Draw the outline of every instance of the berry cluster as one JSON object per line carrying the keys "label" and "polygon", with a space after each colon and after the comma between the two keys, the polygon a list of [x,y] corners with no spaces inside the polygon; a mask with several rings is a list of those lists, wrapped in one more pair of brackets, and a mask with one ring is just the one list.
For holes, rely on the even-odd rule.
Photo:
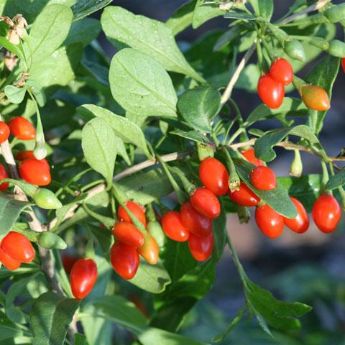
{"label": "berry cluster", "polygon": [[[282,58],[277,58],[271,65],[268,73],[260,77],[258,82],[257,89],[258,94],[263,103],[267,105],[270,109],[275,109],[280,107],[283,101],[285,93],[284,87],[290,84],[294,79],[293,69],[290,63],[286,60]],[[321,87],[314,85],[309,85],[305,84],[298,87],[302,99],[305,105],[310,109],[320,111],[327,111],[330,107],[330,101],[327,92]],[[343,59],[343,68],[345,63]]]}
{"label": "berry cluster", "polygon": [[29,263],[33,261],[35,257],[35,251],[30,241],[23,235],[19,233],[14,231],[10,231],[2,240],[0,246],[0,262],[9,270],[15,270],[20,267],[22,263]]}
{"label": "berry cluster", "polygon": [[114,226],[112,231],[116,241],[111,249],[110,256],[112,266],[115,272],[122,278],[127,280],[134,277],[138,269],[140,262],[139,256],[142,256],[148,263],[153,265],[157,263],[159,258],[159,247],[154,237],[147,231],[141,231],[136,227],[127,211],[128,210],[146,230],[147,225],[147,221],[144,207],[133,201],[128,201],[125,206],[126,207],[120,206],[118,209],[118,221]]}

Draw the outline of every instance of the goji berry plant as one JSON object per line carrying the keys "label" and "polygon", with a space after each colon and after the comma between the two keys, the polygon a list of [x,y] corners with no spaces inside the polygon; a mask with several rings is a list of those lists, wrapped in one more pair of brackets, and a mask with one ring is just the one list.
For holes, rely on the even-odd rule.
{"label": "goji berry plant", "polygon": [[[88,344],[195,345],[225,342],[231,330],[247,320],[257,320],[256,327],[269,335],[282,336],[281,344],[309,344],[303,335],[303,316],[314,311],[305,301],[281,300],[252,280],[241,263],[227,230],[226,215],[234,212],[243,223],[252,216],[261,235],[273,240],[289,230],[295,236],[308,231],[311,218],[324,237],[338,230],[345,201],[345,170],[340,168],[344,152],[330,156],[319,138],[331,103],[332,90],[337,74],[345,68],[345,44],[335,35],[345,28],[345,3],[336,4],[328,0],[296,0],[281,18],[276,14],[273,0],[187,1],[165,22],[135,14],[106,0],[34,0],[0,0],[1,75],[0,80],[0,140],[1,146],[0,183],[0,339],[3,344],[33,344],[37,345]],[[232,277],[242,286],[244,303],[228,327],[202,339],[179,332],[198,301],[203,299],[215,282],[217,264],[229,249],[239,276]],[[222,17],[226,26],[221,30],[209,32],[183,50],[179,47],[179,34],[190,27],[196,29],[215,17]],[[279,178],[269,165],[283,149],[293,153],[290,172]],[[244,114],[233,92],[234,88],[245,89],[259,105],[248,114]],[[319,159],[320,169],[309,175],[303,175],[301,152]],[[108,53],[111,43],[116,54]]]}

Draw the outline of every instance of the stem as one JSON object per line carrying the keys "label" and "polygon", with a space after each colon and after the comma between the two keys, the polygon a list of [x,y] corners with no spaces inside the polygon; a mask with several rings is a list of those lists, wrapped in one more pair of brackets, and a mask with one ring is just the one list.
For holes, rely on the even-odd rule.
{"label": "stem", "polygon": [[243,57],[234,73],[229,81],[229,82],[221,98],[221,105],[224,105],[228,100],[231,96],[232,91],[242,71],[254,52],[256,48],[256,44],[253,44],[248,50],[244,56]]}

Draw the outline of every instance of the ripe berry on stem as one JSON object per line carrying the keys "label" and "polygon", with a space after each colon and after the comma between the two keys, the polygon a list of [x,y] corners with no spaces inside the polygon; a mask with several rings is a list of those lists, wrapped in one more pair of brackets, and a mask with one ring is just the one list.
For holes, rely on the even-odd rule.
{"label": "ripe berry on stem", "polygon": [[330,107],[330,100],[328,95],[326,91],[321,87],[313,85],[303,85],[300,90],[301,93],[301,97],[306,106],[310,109],[320,111],[325,111],[329,109]]}
{"label": "ripe berry on stem", "polygon": [[268,205],[266,204],[257,207],[255,213],[255,218],[257,225],[264,235],[269,238],[274,239],[278,237],[283,233],[284,225],[284,218]]}
{"label": "ripe berry on stem", "polygon": [[74,264],[71,270],[70,275],[70,281],[72,292],[74,297],[79,300],[84,299],[88,295],[89,295],[93,288],[97,280],[97,275],[98,275],[96,263],[91,259],[78,259]]}
{"label": "ripe berry on stem", "polygon": [[112,231],[114,236],[119,242],[124,243],[131,246],[138,247],[136,248],[141,247],[144,243],[144,236],[142,232],[135,227],[132,223],[126,222],[120,222],[115,224]]}
{"label": "ripe berry on stem", "polygon": [[214,243],[214,238],[213,233],[208,234],[210,235],[204,236],[199,236],[192,234],[190,236],[188,244],[189,246],[190,251],[194,259],[201,262],[205,261],[211,257],[213,249]]}
{"label": "ripe berry on stem", "polygon": [[[9,177],[7,172],[5,168],[1,163],[0,165],[0,182],[3,178],[4,179]],[[8,189],[9,185],[6,181],[5,183],[0,184],[0,191],[4,191]]]}
{"label": "ripe berry on stem", "polygon": [[260,77],[258,82],[257,89],[258,94],[263,103],[267,105],[270,109],[275,109],[280,107],[283,101],[284,97],[284,87],[282,83],[278,82],[268,75],[264,75]]}
{"label": "ripe berry on stem", "polygon": [[149,264],[153,265],[157,263],[159,259],[159,247],[155,239],[150,233],[146,233],[144,237],[145,237],[145,240],[143,245],[139,248],[138,247],[138,252]]}
{"label": "ripe berry on stem", "polygon": [[192,194],[190,200],[192,207],[201,214],[210,219],[214,219],[218,217],[221,211],[221,207],[218,199],[215,194],[206,188],[201,187],[196,189]]}
{"label": "ripe berry on stem", "polygon": [[229,189],[228,183],[229,175],[225,166],[218,160],[212,157],[204,159],[200,164],[199,169],[199,176],[200,180],[204,186],[215,194],[215,195],[220,196],[225,195]]}
{"label": "ripe berry on stem", "polygon": [[36,130],[32,123],[25,118],[23,117],[15,117],[9,121],[8,125],[10,129],[11,134],[18,139],[23,140],[31,140],[35,139],[36,134]]}
{"label": "ripe berry on stem", "polygon": [[293,69],[291,65],[286,59],[282,58],[278,58],[271,64],[269,72],[270,77],[274,79],[276,81],[281,83],[285,85],[289,85],[293,80],[294,75],[293,73]]}
{"label": "ripe berry on stem", "polygon": [[248,207],[252,206],[256,206],[260,200],[260,199],[254,192],[250,190],[248,186],[241,182],[240,186],[238,190],[231,192],[230,190],[229,195],[230,199],[234,202],[241,206],[248,206]]}
{"label": "ripe berry on stem", "polygon": [[[147,224],[147,221],[145,213],[145,208],[141,205],[133,201],[126,201],[126,206],[131,213],[142,223],[145,228]],[[123,206],[119,206],[118,211],[118,218],[122,221],[133,223],[129,215]]]}
{"label": "ripe berry on stem", "polygon": [[314,221],[316,225],[321,231],[325,233],[329,233],[333,232],[336,228],[341,218],[342,211],[340,206],[338,202],[335,197],[329,194],[321,194],[315,202],[312,209],[312,216]]}
{"label": "ripe berry on stem", "polygon": [[161,223],[163,230],[166,235],[166,236],[175,241],[182,242],[184,242],[188,240],[190,234],[189,233],[189,229],[186,228],[182,222],[181,218],[179,213],[175,211],[169,211],[163,215],[162,220],[161,218]]}
{"label": "ripe berry on stem", "polygon": [[8,125],[5,123],[6,122],[0,121],[0,144],[6,141],[8,138],[10,134],[10,129]]}
{"label": "ripe berry on stem", "polygon": [[35,257],[35,251],[31,243],[28,238],[20,233],[14,231],[10,231],[3,239],[0,246],[3,251],[12,258],[20,262],[28,263],[32,262]]}
{"label": "ripe berry on stem", "polygon": [[293,197],[290,197],[290,198],[292,202],[295,206],[297,212],[297,216],[294,218],[288,218],[284,217],[284,224],[293,231],[297,233],[303,233],[307,231],[309,227],[309,218],[306,210],[301,202],[297,199]]}
{"label": "ripe berry on stem", "polygon": [[265,164],[264,162],[256,157],[254,148],[250,148],[248,149],[241,152],[241,153],[246,159],[248,161],[254,165],[257,166],[264,166]]}
{"label": "ripe berry on stem", "polygon": [[20,163],[19,168],[19,174],[22,179],[29,183],[39,186],[45,186],[50,184],[51,180],[50,168],[48,163],[45,159],[41,160],[33,159],[26,159]]}
{"label": "ripe berry on stem", "polygon": [[260,190],[271,190],[275,188],[277,184],[276,180],[276,176],[274,171],[268,167],[264,166],[258,166],[251,171],[250,176],[251,184],[256,188]]}

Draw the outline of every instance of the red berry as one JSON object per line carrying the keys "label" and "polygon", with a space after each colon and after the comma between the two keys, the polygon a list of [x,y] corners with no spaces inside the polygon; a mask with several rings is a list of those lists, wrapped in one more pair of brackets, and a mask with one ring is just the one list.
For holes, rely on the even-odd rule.
{"label": "red berry", "polygon": [[174,211],[170,211],[163,215],[163,216],[161,220],[161,224],[164,232],[166,236],[175,241],[182,242],[184,242],[188,240],[189,236],[189,231],[183,224],[179,213]]}
{"label": "red berry", "polygon": [[8,125],[5,123],[6,122],[0,121],[0,144],[6,141],[8,138],[10,134],[10,129]]}
{"label": "red berry", "polygon": [[268,205],[266,203],[265,205],[257,207],[255,213],[255,218],[257,225],[264,235],[272,239],[279,237],[282,233],[284,228],[284,218]]}
{"label": "red berry", "polygon": [[114,270],[122,279],[128,280],[134,277],[136,273],[140,263],[139,259],[139,255],[137,252],[136,247],[130,246],[123,243],[117,242],[112,246],[110,254],[111,263]]}
{"label": "red berry", "polygon": [[186,202],[181,206],[180,213],[181,220],[183,224],[188,230],[196,235],[201,236],[205,236],[209,235],[212,231],[212,220],[197,212],[192,206],[190,202]]}
{"label": "red berry", "polygon": [[1,249],[8,255],[12,258],[20,262],[29,263],[35,258],[35,251],[31,243],[27,237],[19,233],[14,231],[10,231],[3,239],[1,243]]}
{"label": "red berry", "polygon": [[267,105],[270,108],[274,109],[280,107],[283,101],[284,97],[284,87],[282,83],[278,82],[273,79],[268,75],[263,75],[258,82],[257,91],[259,96],[263,103]]}
{"label": "red berry", "polygon": [[17,160],[22,161],[26,159],[36,159],[34,155],[34,152],[30,150],[26,150],[28,151],[21,151],[17,153],[15,157],[16,159]]}
{"label": "red berry", "polygon": [[114,236],[119,242],[124,243],[131,246],[138,247],[136,248],[141,247],[144,243],[144,236],[142,232],[135,227],[132,223],[126,222],[120,222],[115,224],[112,231]]}
{"label": "red berry", "polygon": [[80,259],[75,262],[71,270],[70,277],[70,281],[72,292],[74,297],[79,300],[84,299],[88,295],[89,295],[93,288],[97,280],[97,275],[98,275],[96,263],[91,259]]}
{"label": "red berry", "polygon": [[[5,168],[1,163],[0,165],[0,182],[3,178],[4,179],[9,177],[7,172]],[[0,191],[4,191],[8,188],[9,184],[7,183],[3,183],[1,184],[0,185]]]}
{"label": "red berry", "polygon": [[283,84],[286,85],[290,84],[293,80],[294,75],[293,73],[293,69],[290,63],[286,60],[282,58],[277,58],[271,65],[269,72],[270,77],[274,79],[274,80]]}
{"label": "red berry", "polygon": [[344,73],[345,71],[345,58],[342,58],[342,66]]}
{"label": "red berry", "polygon": [[159,259],[159,247],[155,239],[151,234],[147,233],[145,235],[145,240],[143,245],[139,248],[138,247],[138,252],[149,264],[153,265],[157,264],[157,263]]}
{"label": "red berry", "polygon": [[320,230],[325,233],[329,233],[333,232],[336,228],[341,218],[341,212],[342,214],[341,208],[338,202],[332,195],[326,194],[321,194],[315,202],[312,209],[312,216],[315,223]]}
{"label": "red berry", "polygon": [[190,201],[193,208],[201,214],[210,219],[214,219],[219,216],[221,211],[221,207],[219,201],[214,193],[207,189],[208,188],[197,188],[190,197]]}
{"label": "red berry", "polygon": [[0,248],[0,262],[9,270],[15,270],[20,267],[21,263],[20,261],[14,259],[6,253]]}
{"label": "red berry", "polygon": [[250,176],[251,183],[256,189],[263,190],[271,190],[275,188],[276,188],[276,176],[273,170],[268,167],[264,166],[258,166],[251,171]]}
{"label": "red berry", "polygon": [[194,259],[198,261],[205,261],[211,257],[212,253],[214,244],[214,240],[213,233],[208,234],[210,235],[204,236],[200,236],[202,237],[192,234],[190,235],[189,242],[188,241],[190,251]]}
{"label": "red berry", "polygon": [[[142,223],[144,227],[146,227],[147,223],[145,212],[145,208],[141,205],[133,201],[127,201],[126,206],[133,215]],[[132,223],[131,219],[129,215],[124,208],[124,207],[120,206],[118,209],[118,218],[122,221],[128,222]]]}
{"label": "red berry", "polygon": [[256,206],[260,200],[260,198],[256,195],[255,195],[242,181],[238,190],[231,192],[230,190],[229,195],[230,199],[234,202],[241,206]]}
{"label": "red berry", "polygon": [[23,140],[31,140],[35,139],[36,133],[35,127],[34,127],[30,121],[23,117],[16,117],[12,119],[11,119],[8,124],[10,129],[11,134],[18,139]]}
{"label": "red berry", "polygon": [[295,206],[297,212],[297,216],[296,217],[291,219],[289,218],[284,217],[284,221],[285,225],[293,231],[297,233],[304,233],[309,227],[309,218],[306,210],[301,202],[297,199],[293,197],[289,197]]}
{"label": "red berry", "polygon": [[248,161],[254,165],[257,166],[264,166],[265,164],[264,162],[256,157],[254,148],[250,148],[246,150],[241,152],[241,153],[246,159]]}
{"label": "red berry", "polygon": [[39,186],[45,186],[50,184],[51,180],[50,169],[49,165],[45,159],[41,160],[33,159],[26,159],[20,163],[19,168],[19,173],[21,178],[27,182]]}
{"label": "red berry", "polygon": [[225,195],[229,189],[228,185],[229,175],[224,165],[218,160],[214,158],[210,157],[205,159],[200,163],[199,170],[199,177],[201,181],[204,186],[215,194],[215,195],[220,196]]}
{"label": "red berry", "polygon": [[312,85],[306,85],[301,88],[301,97],[306,106],[310,109],[320,111],[325,111],[329,109],[330,107],[330,100],[328,95],[326,91],[322,88],[318,86]]}

